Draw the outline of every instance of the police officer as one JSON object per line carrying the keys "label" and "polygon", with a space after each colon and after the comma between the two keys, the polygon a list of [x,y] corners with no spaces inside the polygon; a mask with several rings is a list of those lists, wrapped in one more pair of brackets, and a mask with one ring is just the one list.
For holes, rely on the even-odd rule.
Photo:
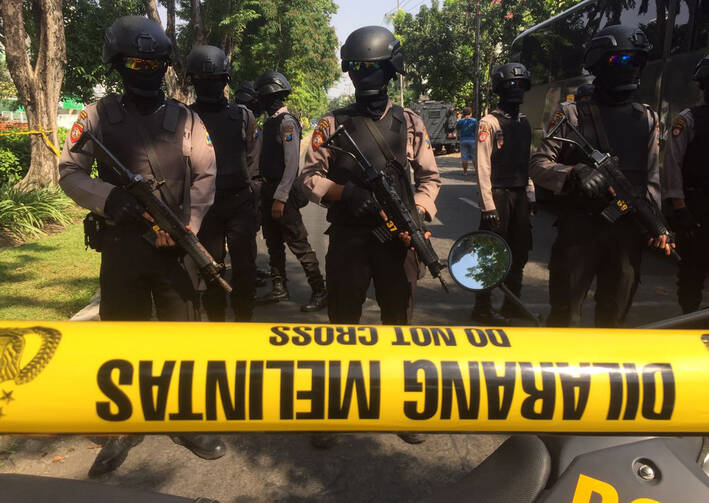
{"label": "police officer", "polygon": [[[150,320],[154,301],[158,319],[168,321],[190,321],[195,319],[195,291],[182,259],[171,238],[161,230],[151,236],[151,224],[144,215],[145,209],[130,193],[120,187],[111,170],[99,160],[97,179],[90,176],[94,160],[93,147],[89,141],[80,154],[70,150],[86,129],[92,131],[129,169],[145,178],[163,181],[158,194],[185,222],[194,233],[199,231],[203,218],[214,198],[215,158],[208,134],[198,116],[179,102],[165,98],[161,87],[171,51],[171,42],[159,25],[141,16],[128,16],[117,19],[105,32],[102,61],[120,74],[125,90],[123,95],[111,94],[88,106],[80,115],[67,137],[59,166],[61,188],[78,204],[105,218],[105,229],[102,236],[100,318],[106,321]],[[97,476],[115,469],[123,462],[129,450],[142,440],[142,436],[111,437],[105,444],[92,465],[89,476]],[[222,457],[226,447],[217,437],[202,435],[180,435],[171,438],[205,460]]]}
{"label": "police officer", "polygon": [[[373,203],[373,195],[357,175],[358,168],[350,157],[319,146],[341,125],[345,127],[374,166],[385,171],[414,215],[418,213],[429,222],[436,212],[435,201],[440,185],[439,173],[423,121],[411,111],[391,103],[387,94],[387,85],[397,72],[403,73],[403,55],[398,41],[388,29],[377,26],[368,26],[352,31],[341,50],[342,70],[348,73],[355,87],[355,103],[326,115],[319,121],[306,155],[302,178],[312,201],[329,205],[327,219],[332,224],[328,230],[329,244],[326,260],[326,273],[329,301],[328,312],[331,323],[358,323],[369,285],[373,279],[383,324],[408,324],[411,320],[413,309],[413,295],[418,273],[418,265],[414,252],[397,239],[380,243],[371,232],[383,222]],[[379,130],[394,158],[390,162],[367,127],[368,122]],[[412,167],[416,189],[412,191],[409,179]],[[338,142],[339,147],[352,150],[345,142]]]}
{"label": "police officer", "polygon": [[[561,215],[556,223],[558,235],[551,252],[549,281],[551,310],[547,323],[552,326],[579,326],[582,303],[593,280],[597,278],[595,319],[596,327],[618,327],[623,323],[639,281],[641,254],[645,241],[633,220],[626,215],[611,225],[599,213],[609,202],[609,181],[599,172],[594,169],[576,147],[557,140],[543,139],[538,151],[533,154],[530,163],[530,172],[534,183],[566,197]],[[595,76],[593,99],[587,103],[565,102],[556,107],[549,129],[565,116],[570,123],[578,126],[585,137],[601,151],[613,155],[620,169],[639,194],[647,194],[656,201],[659,197],[658,116],[650,107],[632,101],[633,92],[639,87],[639,79],[650,49],[649,41],[640,29],[615,24],[598,31],[587,45],[584,61],[585,68]],[[650,243],[669,254],[669,246],[664,237]],[[562,126],[556,136],[574,139],[567,127]]]}
{"label": "police officer", "polygon": [[709,55],[697,64],[693,76],[703,94],[703,102],[696,106],[683,110],[674,120],[668,137],[662,174],[663,199],[668,200],[672,209],[671,226],[677,233],[677,249],[683,260],[679,263],[678,276],[678,293],[679,303],[684,313],[689,313],[698,309],[702,298],[703,285],[709,268],[709,188],[709,170],[706,162],[709,157]]}
{"label": "police officer", "polygon": [[258,94],[254,86],[254,81],[245,81],[235,92],[234,99],[236,103],[247,107],[256,117],[260,116],[262,112],[258,98]]}
{"label": "police officer", "polygon": [[[531,143],[531,128],[526,116],[519,111],[525,92],[530,88],[530,74],[523,64],[513,62],[495,68],[492,73],[492,91],[500,97],[499,105],[492,112],[481,119],[478,132],[477,155],[478,160],[477,167],[481,214],[480,229],[492,231],[499,234],[509,243],[512,254],[512,266],[504,284],[518,297],[521,291],[523,272],[532,242],[530,215],[534,210],[534,187],[528,175],[529,156]],[[507,324],[508,318],[517,315],[517,308],[505,298],[500,315],[492,309],[490,292],[476,294],[476,302],[471,317],[479,323],[492,324]]]}
{"label": "police officer", "polygon": [[[236,321],[250,321],[252,317],[256,287],[256,213],[250,173],[258,171],[256,151],[256,121],[251,111],[244,106],[229,103],[224,95],[224,90],[230,79],[228,58],[220,48],[213,46],[196,46],[189,54],[187,60],[187,72],[196,91],[196,102],[189,107],[199,115],[206,127],[215,151],[217,168],[215,200],[204,219],[199,235],[200,240],[217,262],[223,262],[226,251],[225,241],[228,245],[232,268],[231,281],[232,285],[231,304]],[[225,321],[226,298],[223,289],[215,284],[209,284],[202,298],[204,306],[210,321]]]}
{"label": "police officer", "polygon": [[304,313],[323,309],[327,304],[327,293],[316,255],[310,246],[299,209],[307,203],[300,184],[296,182],[299,167],[301,131],[299,122],[288,110],[284,103],[292,88],[284,75],[278,72],[267,72],[258,78],[255,85],[262,108],[268,115],[263,127],[260,163],[260,175],[263,180],[262,195],[262,224],[270,259],[272,290],[258,299],[258,303],[270,303],[289,299],[285,265],[285,243],[300,262],[312,291],[311,300],[300,308]]}
{"label": "police officer", "polygon": [[[302,178],[311,200],[328,206],[329,246],[326,258],[326,273],[328,293],[328,315],[331,323],[359,323],[369,283],[373,281],[383,324],[409,324],[413,311],[413,296],[419,271],[416,256],[406,242],[405,236],[382,243],[371,232],[382,225],[382,218],[374,206],[374,196],[357,174],[359,169],[350,157],[320,146],[341,125],[345,126],[364,154],[376,168],[384,171],[413,215],[429,221],[436,213],[435,201],[440,185],[440,176],[423,121],[410,110],[392,104],[387,94],[387,85],[397,72],[403,73],[403,56],[399,42],[388,29],[378,26],[368,26],[356,30],[349,35],[341,49],[342,71],[348,73],[355,87],[355,103],[326,115],[319,121],[306,154]],[[312,438],[315,447],[328,447],[334,441],[331,435]],[[420,443],[424,439],[418,434],[399,434],[408,443]],[[377,129],[389,152],[384,151],[368,128],[372,126]],[[345,142],[337,142],[340,147],[351,151],[352,147]],[[410,178],[412,168],[416,192],[411,189]]]}

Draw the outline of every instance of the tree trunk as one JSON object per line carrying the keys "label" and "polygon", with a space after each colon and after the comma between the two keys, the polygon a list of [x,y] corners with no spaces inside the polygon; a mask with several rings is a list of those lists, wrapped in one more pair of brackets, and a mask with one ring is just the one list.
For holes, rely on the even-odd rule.
{"label": "tree trunk", "polygon": [[[173,46],[171,58],[172,62],[172,66],[168,68],[165,77],[165,85],[168,96],[183,102],[187,103],[190,96],[185,76],[183,60],[179,56],[177,52],[177,42],[175,34],[175,0],[169,0],[166,2],[167,18],[165,31]],[[144,0],[145,9],[148,17],[157,23],[162,27],[163,25],[158,13],[156,0]]]}
{"label": "tree trunk", "polygon": [[191,18],[190,23],[193,27],[194,33],[192,46],[206,44],[206,37],[203,23],[201,17],[201,9],[200,0],[191,0]]}
{"label": "tree trunk", "polygon": [[[2,19],[6,57],[9,71],[18,93],[18,98],[24,103],[30,130],[45,131],[48,140],[58,148],[57,122],[58,106],[66,62],[66,45],[61,0],[35,0],[39,34],[38,55],[33,68],[27,50],[28,40],[23,19],[23,3],[15,0],[0,0],[0,15]],[[58,158],[41,134],[32,134],[30,138],[31,146],[31,160],[28,172],[19,185],[25,187],[34,185],[41,186],[55,185],[58,181]]]}

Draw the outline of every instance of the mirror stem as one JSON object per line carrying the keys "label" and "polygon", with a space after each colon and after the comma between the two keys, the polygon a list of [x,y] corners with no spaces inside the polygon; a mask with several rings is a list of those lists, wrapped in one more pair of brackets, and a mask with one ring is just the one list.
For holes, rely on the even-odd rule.
{"label": "mirror stem", "polygon": [[507,286],[503,283],[500,283],[498,286],[503,292],[508,300],[512,301],[518,308],[526,314],[528,318],[534,322],[537,327],[541,326],[540,320],[530,311],[528,309],[515,294],[511,292]]}

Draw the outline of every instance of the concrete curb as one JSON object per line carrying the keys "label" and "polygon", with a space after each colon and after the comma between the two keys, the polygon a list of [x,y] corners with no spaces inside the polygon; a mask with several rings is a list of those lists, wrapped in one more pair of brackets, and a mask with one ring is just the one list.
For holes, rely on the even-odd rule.
{"label": "concrete curb", "polygon": [[100,289],[97,289],[89,304],[82,309],[70,318],[70,321],[100,321],[99,313],[100,295]]}

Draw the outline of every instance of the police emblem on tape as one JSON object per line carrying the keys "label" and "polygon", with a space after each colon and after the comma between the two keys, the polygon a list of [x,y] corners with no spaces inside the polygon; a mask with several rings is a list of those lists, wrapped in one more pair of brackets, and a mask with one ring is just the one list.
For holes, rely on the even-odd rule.
{"label": "police emblem on tape", "polygon": [[[18,385],[25,384],[35,379],[49,363],[55,352],[61,339],[61,333],[57,330],[45,327],[36,326],[25,328],[6,328],[0,329],[0,383],[11,381]],[[23,365],[23,355],[26,345],[26,337],[39,336],[40,344],[35,355]],[[13,391],[6,391],[3,387],[0,391],[0,403],[7,405],[14,400],[12,396]],[[0,418],[4,415],[0,407]]]}
{"label": "police emblem on tape", "polygon": [[206,130],[205,133],[205,141],[206,145],[211,146],[212,146],[212,141],[210,136],[208,132]]}

